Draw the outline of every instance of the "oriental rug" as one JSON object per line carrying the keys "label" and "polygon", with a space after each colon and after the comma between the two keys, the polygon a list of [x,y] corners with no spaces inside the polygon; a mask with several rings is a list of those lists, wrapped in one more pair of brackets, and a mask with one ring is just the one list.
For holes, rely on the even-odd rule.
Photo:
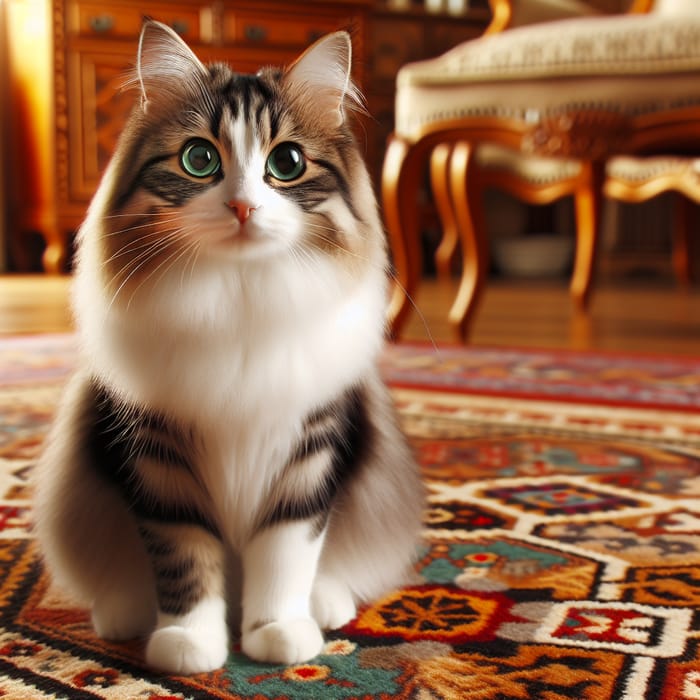
{"label": "oriental rug", "polygon": [[95,638],[87,613],[51,584],[41,566],[31,532],[31,473],[63,384],[76,358],[71,335],[0,339],[0,698],[82,698],[329,700],[700,700],[700,361],[692,359],[475,348],[396,345],[386,348],[382,367],[423,470],[430,495],[414,581],[359,611],[352,623],[329,634],[323,653],[308,663],[284,668],[250,662],[234,647],[224,669],[190,678],[158,675],[143,669],[141,641],[115,645]]}

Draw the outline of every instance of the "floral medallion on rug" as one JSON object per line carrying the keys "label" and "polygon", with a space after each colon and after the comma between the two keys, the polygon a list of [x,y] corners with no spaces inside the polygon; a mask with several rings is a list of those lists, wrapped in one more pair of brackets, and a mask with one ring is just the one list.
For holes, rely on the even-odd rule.
{"label": "floral medallion on rug", "polygon": [[68,335],[0,340],[0,698],[91,698],[306,700],[700,700],[700,360],[497,349],[396,345],[388,347],[381,363],[428,484],[429,500],[414,582],[361,609],[351,624],[328,634],[324,651],[309,663],[288,667],[252,663],[234,647],[223,670],[192,677],[161,676],[143,669],[143,641],[110,644],[95,637],[87,613],[51,584],[42,567],[31,532],[31,473],[63,384],[75,360],[74,339]]}

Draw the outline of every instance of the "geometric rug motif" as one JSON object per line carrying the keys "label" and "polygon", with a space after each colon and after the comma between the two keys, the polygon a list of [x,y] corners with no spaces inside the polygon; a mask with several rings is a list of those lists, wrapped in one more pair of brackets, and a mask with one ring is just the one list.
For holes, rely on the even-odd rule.
{"label": "geometric rug motif", "polygon": [[615,598],[622,600],[667,607],[678,607],[690,609],[700,609],[700,569],[696,563],[695,566],[685,565],[630,568],[623,581],[617,584],[611,584],[607,590],[614,591]]}
{"label": "geometric rug motif", "polygon": [[510,537],[502,532],[492,537],[460,537],[453,540],[437,539],[429,541],[416,565],[417,572],[427,581],[443,584],[451,584],[467,591],[509,591],[514,600],[529,596],[528,591],[549,589],[552,599],[585,599],[594,591],[606,575],[608,563],[605,559],[588,556],[584,549],[577,552],[550,546],[531,537],[525,538]]}
{"label": "geometric rug motif", "polygon": [[649,566],[667,564],[700,564],[700,515],[684,511],[671,510],[661,514],[657,513],[591,522],[569,522],[565,524],[543,525],[534,529],[535,533],[542,537],[579,546],[591,551],[597,551],[613,555],[632,564]]}
{"label": "geometric rug motif", "polygon": [[642,508],[651,505],[646,501],[608,492],[602,489],[575,483],[570,480],[547,480],[546,481],[536,480],[528,480],[524,482],[503,484],[482,488],[478,493],[479,497],[493,501],[497,501],[505,506],[531,513],[548,517],[563,515],[568,516],[626,510],[632,508]]}
{"label": "geometric rug motif", "polygon": [[596,355],[449,349],[445,365],[426,357],[426,348],[392,346],[383,360],[403,424],[422,466],[430,497],[413,580],[361,609],[349,624],[328,634],[323,652],[307,663],[281,666],[251,662],[234,643],[225,666],[216,672],[190,677],[163,676],[143,668],[143,640],[112,644],[95,637],[88,613],[52,584],[43,569],[32,536],[32,470],[75,354],[70,336],[0,340],[0,697],[47,700],[100,698],[278,700],[696,700],[700,699],[700,418],[689,406],[697,397],[700,363],[666,358],[655,375],[654,362]]}

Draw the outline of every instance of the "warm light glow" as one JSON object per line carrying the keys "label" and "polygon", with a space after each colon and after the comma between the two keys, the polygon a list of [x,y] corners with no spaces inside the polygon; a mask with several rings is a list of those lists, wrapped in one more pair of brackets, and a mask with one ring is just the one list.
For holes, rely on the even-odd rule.
{"label": "warm light glow", "polygon": [[7,39],[12,91],[13,107],[17,111],[15,119],[22,119],[23,140],[29,139],[36,159],[45,165],[31,174],[31,189],[34,193],[38,204],[45,202],[51,195],[50,177],[52,158],[53,103],[52,94],[53,88],[50,49],[51,45],[49,21],[50,6],[46,0],[0,0],[5,3]]}

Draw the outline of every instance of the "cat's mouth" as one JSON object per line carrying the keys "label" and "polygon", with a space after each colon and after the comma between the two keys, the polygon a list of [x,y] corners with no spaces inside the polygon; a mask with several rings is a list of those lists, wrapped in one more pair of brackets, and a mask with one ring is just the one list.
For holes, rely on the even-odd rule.
{"label": "cat's mouth", "polygon": [[280,250],[279,241],[268,233],[263,232],[252,218],[241,224],[233,220],[216,240],[216,248],[220,251],[224,251],[234,256],[247,258],[256,257],[264,257]]}
{"label": "cat's mouth", "polygon": [[229,247],[249,247],[261,244],[263,240],[260,235],[255,233],[252,226],[238,225],[229,230],[219,241],[220,244]]}

